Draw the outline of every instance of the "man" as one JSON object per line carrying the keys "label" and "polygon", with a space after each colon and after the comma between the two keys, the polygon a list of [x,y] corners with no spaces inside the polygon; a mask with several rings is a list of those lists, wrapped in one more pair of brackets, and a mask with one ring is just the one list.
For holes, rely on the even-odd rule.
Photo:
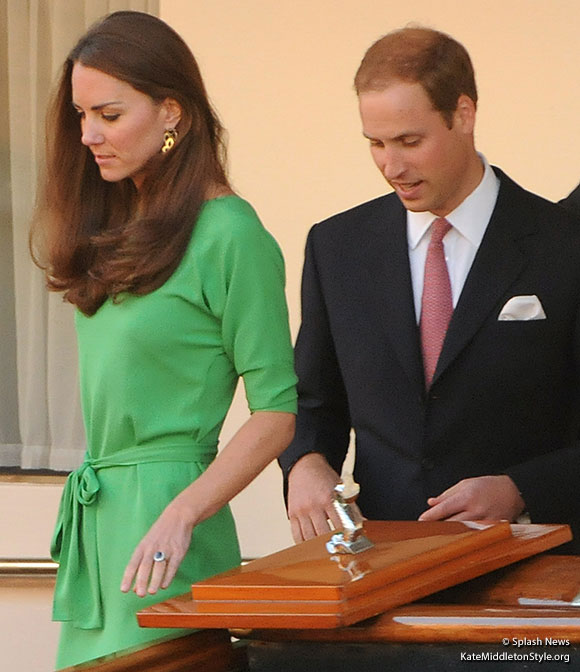
{"label": "man", "polygon": [[296,542],[329,531],[328,519],[339,525],[331,502],[353,427],[356,434],[355,480],[362,486],[358,503],[366,518],[435,520],[516,519],[527,513],[533,522],[567,522],[576,526],[580,517],[576,488],[580,471],[580,451],[577,446],[580,349],[580,229],[565,210],[523,190],[476,152],[474,140],[477,94],[471,62],[465,49],[449,36],[429,29],[407,28],[384,36],[366,53],[355,79],[363,128],[375,163],[395,192],[349,210],[314,226],[308,237],[303,280],[303,321],[296,348],[300,398],[296,438],[280,459],[287,480],[288,512]]}

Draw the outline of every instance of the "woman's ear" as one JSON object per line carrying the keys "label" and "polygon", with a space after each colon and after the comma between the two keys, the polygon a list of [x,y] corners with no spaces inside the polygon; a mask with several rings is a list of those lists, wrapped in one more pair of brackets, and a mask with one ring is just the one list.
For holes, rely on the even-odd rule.
{"label": "woman's ear", "polygon": [[164,110],[166,127],[168,129],[175,129],[182,117],[182,109],[179,103],[174,98],[166,98],[162,104]]}

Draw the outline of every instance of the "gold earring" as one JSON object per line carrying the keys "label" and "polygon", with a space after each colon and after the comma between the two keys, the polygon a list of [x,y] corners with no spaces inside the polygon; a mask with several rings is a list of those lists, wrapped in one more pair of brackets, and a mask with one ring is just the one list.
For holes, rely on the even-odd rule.
{"label": "gold earring", "polygon": [[161,153],[166,153],[174,147],[178,134],[176,130],[172,128],[166,130],[163,137],[164,143],[161,149]]}

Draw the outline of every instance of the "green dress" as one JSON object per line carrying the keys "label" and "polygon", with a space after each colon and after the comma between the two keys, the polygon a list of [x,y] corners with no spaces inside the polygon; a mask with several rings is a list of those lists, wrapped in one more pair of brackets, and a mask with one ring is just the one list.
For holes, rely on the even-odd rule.
{"label": "green dress", "polygon": [[231,510],[227,506],[194,529],[192,543],[170,588],[146,599],[120,592],[121,577],[134,549],[167,504],[203,472],[216,454],[219,434],[239,377],[243,377],[249,410],[296,412],[295,377],[284,290],[284,267],[280,250],[249,204],[235,195],[205,202],[180,266],[162,287],[144,296],[125,295],[116,303],[109,299],[93,316],[75,315],[79,349],[81,396],[88,448],[84,464],[70,475],[64,491],[52,545],[53,558],[60,563],[54,599],[53,619],[63,621],[56,668],[65,667],[162,638],[180,636],[187,631],[138,628],[135,614],[139,609],[189,590],[191,583],[235,566],[241,559]]}

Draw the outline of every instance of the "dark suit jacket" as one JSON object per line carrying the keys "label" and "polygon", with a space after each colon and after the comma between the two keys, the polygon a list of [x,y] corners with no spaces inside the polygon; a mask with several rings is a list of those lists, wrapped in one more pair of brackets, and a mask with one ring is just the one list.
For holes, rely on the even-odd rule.
{"label": "dark suit jacket", "polygon": [[[369,519],[415,519],[427,508],[426,501],[465,477],[502,473],[510,475],[522,493],[533,522],[569,522],[576,527],[580,518],[580,450],[578,446],[580,374],[580,228],[564,209],[522,189],[497,169],[501,182],[497,204],[455,310],[431,388],[425,393],[418,329],[415,316],[407,246],[405,210],[395,194],[386,195],[315,225],[308,236],[303,282],[303,321],[296,347],[296,363],[299,380],[299,407],[296,438],[279,460],[285,473],[303,454],[320,451],[339,473],[346,453],[351,426],[356,432],[355,480],[362,486],[358,504]],[[548,319],[529,321],[497,321],[504,303],[516,295],[538,295]]]}
{"label": "dark suit jacket", "polygon": [[576,216],[580,216],[580,184],[565,198],[558,202],[568,209],[576,214]]}

